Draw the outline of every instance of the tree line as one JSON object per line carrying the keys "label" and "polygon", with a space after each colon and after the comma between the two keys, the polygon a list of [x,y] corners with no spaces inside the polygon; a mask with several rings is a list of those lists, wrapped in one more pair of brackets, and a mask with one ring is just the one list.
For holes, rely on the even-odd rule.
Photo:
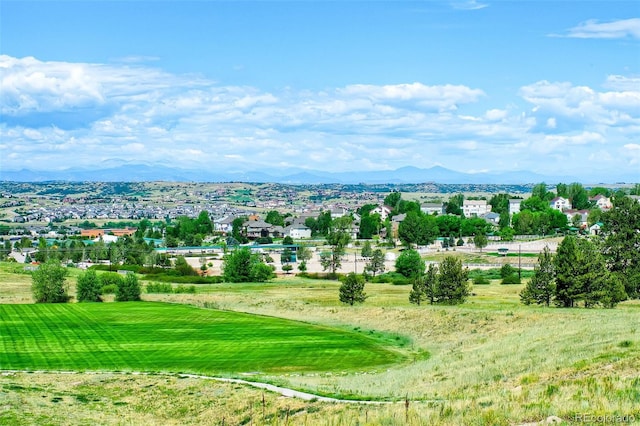
{"label": "tree line", "polygon": [[591,238],[581,238],[574,236],[566,236],[559,245],[555,256],[547,247],[540,253],[533,277],[520,294],[521,301],[526,304],[554,305],[562,307],[582,306],[587,307],[601,306],[612,309],[622,300],[640,298],[640,203],[628,197],[618,195],[613,198],[613,208],[601,215],[602,227],[599,235]]}

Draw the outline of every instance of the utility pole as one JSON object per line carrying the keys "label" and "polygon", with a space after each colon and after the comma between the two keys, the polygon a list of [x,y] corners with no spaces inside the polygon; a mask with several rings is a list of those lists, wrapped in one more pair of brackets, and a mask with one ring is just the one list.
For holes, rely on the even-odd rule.
{"label": "utility pole", "polygon": [[518,261],[518,270],[519,282],[521,282],[521,244],[519,244]]}
{"label": "utility pole", "polygon": [[357,274],[357,252],[354,252],[354,273]]}

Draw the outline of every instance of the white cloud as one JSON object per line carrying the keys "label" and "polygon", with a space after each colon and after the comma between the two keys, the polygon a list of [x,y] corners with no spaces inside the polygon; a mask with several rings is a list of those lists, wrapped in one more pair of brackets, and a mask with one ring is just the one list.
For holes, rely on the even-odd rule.
{"label": "white cloud", "polygon": [[596,20],[589,20],[569,29],[564,36],[572,38],[593,38],[606,39],[629,38],[640,39],[640,18],[633,18],[629,19],[618,20],[607,22],[600,22]]}
{"label": "white cloud", "polygon": [[[582,168],[581,160],[603,149],[623,153],[625,145],[636,144],[640,134],[639,91],[632,76],[609,76],[601,89],[564,82],[539,81],[522,87],[518,93],[532,106],[526,112],[512,105],[491,105],[491,97],[481,89],[455,84],[429,85],[420,82],[384,85],[356,84],[319,91],[287,89],[271,93],[253,87],[225,86],[201,77],[170,74],[154,68],[124,64],[97,64],[46,62],[31,58],[19,59],[1,56],[2,92],[8,87],[14,95],[0,98],[0,136],[4,169],[11,170],[24,168],[47,169],[53,165],[95,167],[96,162],[118,159],[187,168],[202,167],[221,169],[268,168],[284,163],[304,168],[336,171],[386,169],[409,165],[428,167],[438,162],[455,169],[508,168],[519,167],[556,173],[559,165],[551,159],[575,155],[574,167]],[[544,162],[530,152],[548,154]]]}
{"label": "white cloud", "polygon": [[457,0],[450,3],[454,9],[465,10],[477,10],[485,8],[489,6],[488,4],[484,3],[480,3],[476,0],[468,0],[462,1]]}

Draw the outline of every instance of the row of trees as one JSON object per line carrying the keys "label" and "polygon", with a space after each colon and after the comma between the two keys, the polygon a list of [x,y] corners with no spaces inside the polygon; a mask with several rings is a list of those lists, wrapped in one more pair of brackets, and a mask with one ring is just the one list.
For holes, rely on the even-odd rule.
{"label": "row of trees", "polygon": [[555,256],[546,248],[539,256],[534,275],[520,295],[523,303],[530,304],[555,305],[565,307],[572,307],[581,304],[586,307],[602,306],[612,308],[626,298],[640,298],[640,203],[626,196],[616,196],[613,200],[614,208],[602,214],[603,224],[599,238],[579,238],[572,236],[565,237],[558,247]]}
{"label": "row of trees", "polygon": [[[101,302],[103,292],[114,291],[116,301],[140,301],[141,287],[135,274],[126,274],[123,278],[120,274],[107,272],[100,275],[90,269],[78,276],[76,291],[76,298],[78,302]],[[50,259],[40,265],[32,274],[32,292],[36,303],[67,303],[71,298],[68,292],[69,288],[67,283],[68,269],[61,264],[59,260]]]}

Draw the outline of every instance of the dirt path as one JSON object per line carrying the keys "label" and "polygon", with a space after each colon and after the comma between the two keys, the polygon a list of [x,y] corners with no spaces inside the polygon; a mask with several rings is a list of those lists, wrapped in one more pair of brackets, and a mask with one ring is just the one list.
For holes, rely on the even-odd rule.
{"label": "dirt path", "polygon": [[[375,405],[394,404],[397,402],[384,401],[362,400],[352,400],[332,398],[305,392],[297,391],[293,389],[282,387],[264,383],[245,380],[192,374],[176,374],[178,377],[205,380],[211,380],[220,382],[240,384],[266,390],[272,392],[277,393],[285,397],[301,399],[307,401],[314,401],[338,403]],[[149,375],[159,376],[162,374],[139,372],[103,371],[85,371],[79,372],[75,371],[41,370],[0,370],[0,375],[9,375],[17,373],[50,374],[107,374],[134,375],[146,376]],[[175,375],[167,373],[166,375]]]}

